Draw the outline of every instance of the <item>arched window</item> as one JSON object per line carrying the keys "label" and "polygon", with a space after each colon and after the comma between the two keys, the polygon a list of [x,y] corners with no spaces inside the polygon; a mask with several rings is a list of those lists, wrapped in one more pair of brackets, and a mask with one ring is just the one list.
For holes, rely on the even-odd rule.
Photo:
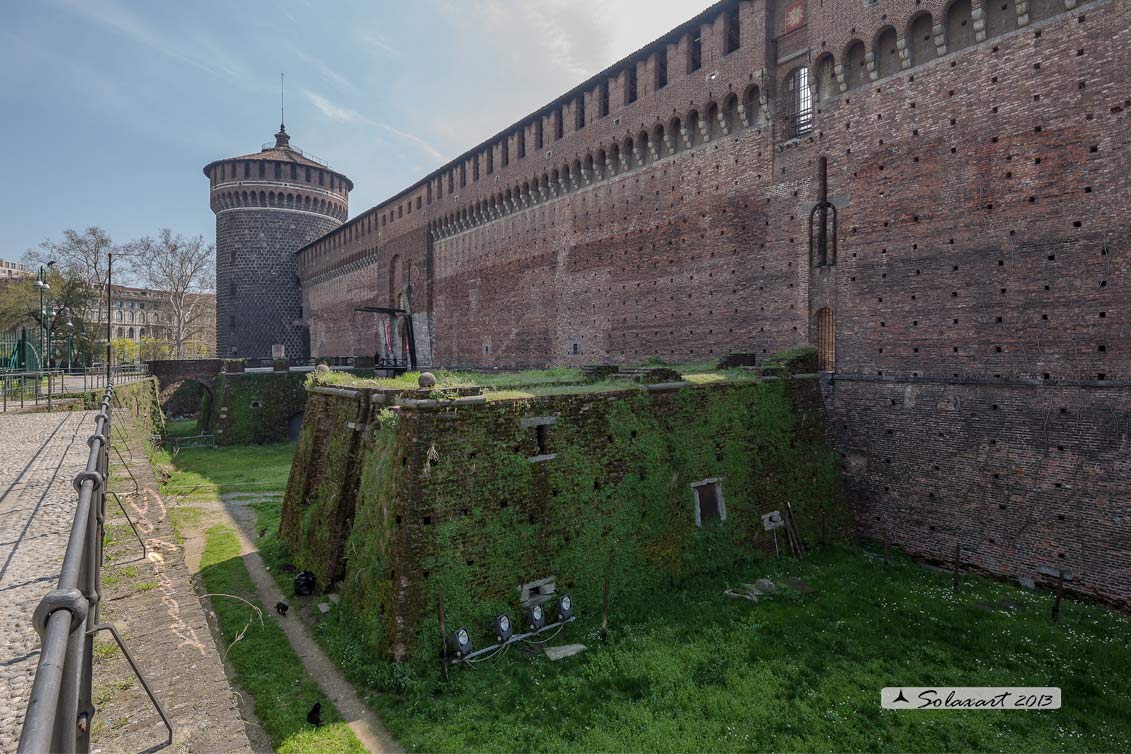
{"label": "arched window", "polygon": [[833,312],[827,307],[819,310],[816,314],[816,335],[818,355],[818,370],[826,372],[835,371],[835,324]]}
{"label": "arched window", "polygon": [[878,78],[883,78],[896,74],[900,69],[900,59],[897,44],[897,32],[893,27],[887,26],[877,33],[874,44],[874,60]]}
{"label": "arched window", "polygon": [[813,124],[812,95],[809,85],[808,67],[803,66],[795,69],[788,74],[783,85],[784,105],[783,114],[785,119],[784,128],[785,139],[797,138],[810,132]]}
{"label": "arched window", "polygon": [[[986,20],[986,34],[991,37],[1000,36],[1017,28],[1017,16],[1013,0],[983,0],[983,9]],[[1030,10],[1035,4],[1030,0]]]}
{"label": "arched window", "polygon": [[693,110],[688,113],[685,127],[690,146],[694,147],[702,143],[702,136],[700,128],[700,119],[697,110]]}
{"label": "arched window", "polygon": [[145,338],[145,328],[143,327],[139,329],[139,337],[141,338]]}
{"label": "arched window", "polygon": [[708,140],[713,140],[718,138],[721,134],[721,130],[718,116],[720,111],[716,102],[710,102],[706,111]]}
{"label": "arched window", "polygon": [[737,113],[738,97],[732,93],[724,100],[721,114],[722,116],[721,125],[724,136],[734,133],[737,129],[738,124],[736,119]]}
{"label": "arched window", "polygon": [[862,86],[870,80],[866,66],[865,45],[859,40],[854,40],[846,47],[843,59],[843,69],[846,86],[849,90]]}
{"label": "arched window", "polygon": [[637,149],[639,154],[638,161],[642,165],[651,161],[651,154],[652,146],[650,142],[650,137],[647,131],[640,131],[636,139]]}
{"label": "arched window", "polygon": [[914,16],[908,25],[907,40],[907,45],[913,67],[925,63],[936,57],[936,48],[933,29],[933,18],[929,12],[923,12]]}
{"label": "arched window", "polygon": [[625,169],[631,169],[636,163],[636,153],[635,144],[632,136],[626,137],[622,145],[621,154]]}
{"label": "arched window", "polygon": [[129,326],[128,331],[128,338],[133,339],[134,337],[134,328]]}
{"label": "arched window", "polygon": [[608,162],[607,167],[610,175],[615,175],[621,172],[620,147],[618,143],[613,143],[610,148],[608,156]]}
{"label": "arched window", "polygon": [[608,168],[607,162],[608,158],[606,151],[602,148],[597,152],[594,164],[594,179],[600,179],[604,177]]}
{"label": "arched window", "polygon": [[971,4],[970,0],[956,0],[949,7],[946,13],[946,48],[948,53],[973,45],[975,41],[975,35],[973,27]]}
{"label": "arched window", "polygon": [[814,67],[815,73],[815,80],[818,100],[823,102],[835,97],[839,91],[839,86],[835,74],[835,60],[830,52],[820,57]]}
{"label": "arched window", "polygon": [[117,337],[120,338],[124,337],[124,331],[122,327],[119,327],[116,329]]}
{"label": "arched window", "polygon": [[116,321],[121,322],[122,322],[123,317],[122,316],[122,311],[119,309],[116,313]]}
{"label": "arched window", "polygon": [[684,146],[683,136],[681,132],[682,128],[682,120],[677,116],[669,122],[667,131],[669,139],[671,153],[676,153],[682,150]]}
{"label": "arched window", "polygon": [[755,85],[750,85],[745,91],[742,99],[743,117],[747,126],[752,127],[760,126],[762,113],[759,88]]}
{"label": "arched window", "polygon": [[128,322],[133,323],[135,318],[134,312],[129,310],[128,315]]}
{"label": "arched window", "polygon": [[661,158],[669,154],[670,150],[667,145],[665,129],[663,124],[658,124],[654,127],[651,139],[656,157]]}

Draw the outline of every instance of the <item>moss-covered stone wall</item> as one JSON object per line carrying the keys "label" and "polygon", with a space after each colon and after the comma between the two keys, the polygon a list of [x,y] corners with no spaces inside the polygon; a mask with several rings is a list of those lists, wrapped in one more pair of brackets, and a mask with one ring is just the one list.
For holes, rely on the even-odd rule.
{"label": "moss-covered stone wall", "polygon": [[[132,383],[115,387],[112,403],[113,408],[128,412],[136,430],[147,437],[164,436],[165,429],[164,416],[159,398],[158,381],[154,378],[148,378]],[[87,408],[97,409],[103,397],[104,391],[93,391],[83,398]]]}
{"label": "moss-covered stone wall", "polygon": [[279,442],[287,440],[290,418],[304,411],[307,395],[304,387],[305,373],[271,372],[267,373],[222,373],[215,378],[212,398],[205,400],[204,409],[208,418],[207,426],[200,428],[213,433],[217,445],[224,445]]}
{"label": "moss-covered stone wall", "polygon": [[[314,570],[323,586],[342,579],[343,609],[356,623],[371,650],[399,658],[431,654],[433,641],[416,642],[418,635],[437,636],[436,594],[443,587],[449,624],[483,625],[500,610],[517,611],[518,585],[552,574],[589,617],[597,616],[606,573],[617,602],[652,600],[687,577],[710,572],[732,572],[772,543],[759,517],[792,504],[804,537],[812,542],[847,530],[849,523],[838,460],[825,435],[817,380],[785,379],[753,383],[568,395],[492,402],[464,399],[457,404],[384,406],[364,391],[312,395],[284,506],[282,529],[298,567]],[[727,520],[696,527],[693,482],[719,479]]]}

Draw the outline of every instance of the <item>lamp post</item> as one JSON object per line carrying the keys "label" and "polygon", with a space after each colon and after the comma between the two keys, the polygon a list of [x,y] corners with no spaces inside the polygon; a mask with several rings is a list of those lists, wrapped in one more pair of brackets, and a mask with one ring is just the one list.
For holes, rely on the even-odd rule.
{"label": "lamp post", "polygon": [[73,369],[73,345],[74,323],[69,318],[66,324],[68,332],[67,370],[69,374]]}

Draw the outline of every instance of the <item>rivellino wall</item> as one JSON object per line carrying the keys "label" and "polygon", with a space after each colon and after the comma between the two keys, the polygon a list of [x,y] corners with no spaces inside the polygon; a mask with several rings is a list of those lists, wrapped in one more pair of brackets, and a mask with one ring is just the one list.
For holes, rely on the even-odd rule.
{"label": "rivellino wall", "polygon": [[[430,639],[437,634],[436,592],[443,587],[448,626],[485,624],[502,609],[519,614],[516,585],[555,575],[560,591],[570,591],[586,623],[598,624],[604,580],[608,573],[615,605],[647,604],[676,584],[703,572],[737,574],[760,548],[774,549],[759,517],[792,501],[802,530],[814,547],[823,532],[834,538],[847,518],[838,461],[825,432],[817,379],[811,378],[676,389],[663,385],[627,391],[488,402],[476,397],[439,405],[374,402],[370,391],[313,391],[284,502],[282,529],[298,568],[311,568],[324,586],[342,579],[343,609],[356,621],[370,649],[402,659],[412,655],[434,661],[435,645]],[[711,484],[716,505],[704,507],[694,485]],[[396,400],[395,393],[376,393],[378,399]]]}
{"label": "rivellino wall", "polygon": [[[821,344],[826,406],[847,464],[861,532],[919,554],[949,560],[960,543],[965,563],[997,574],[1039,579],[1042,566],[1072,569],[1072,588],[1120,603],[1131,601],[1131,512],[1122,491],[1131,488],[1127,456],[1131,379],[1126,298],[1131,220],[1124,189],[1131,167],[1131,2],[1064,0],[825,0],[821,2],[724,1],[299,252],[303,293],[315,354],[367,354],[390,346],[375,337],[374,317],[351,312],[359,303],[410,305],[437,365],[499,367],[637,361],[650,356],[704,361],[735,350],[767,353],[809,342]],[[808,217],[816,197],[817,159],[828,158],[829,194],[838,211],[837,256],[820,266],[809,251]]]}

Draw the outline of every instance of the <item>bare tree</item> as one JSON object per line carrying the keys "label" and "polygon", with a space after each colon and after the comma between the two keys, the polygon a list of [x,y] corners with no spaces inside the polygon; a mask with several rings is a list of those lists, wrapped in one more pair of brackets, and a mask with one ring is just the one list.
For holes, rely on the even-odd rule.
{"label": "bare tree", "polygon": [[173,318],[170,337],[174,358],[184,358],[187,344],[211,326],[209,320],[214,312],[202,294],[213,291],[215,282],[215,258],[213,245],[206,243],[201,236],[187,238],[164,227],[156,238],[145,237],[127,245],[125,250],[130,259],[134,274],[148,286],[162,291],[167,294]]}
{"label": "bare tree", "polygon": [[106,308],[106,285],[108,273],[108,254],[112,252],[118,255],[125,251],[115,247],[108,233],[98,226],[91,226],[80,233],[72,229],[65,229],[62,241],[44,240],[37,249],[28,250],[22,259],[31,266],[45,265],[50,261],[54,261],[65,279],[80,281],[87,287],[99,312]]}

